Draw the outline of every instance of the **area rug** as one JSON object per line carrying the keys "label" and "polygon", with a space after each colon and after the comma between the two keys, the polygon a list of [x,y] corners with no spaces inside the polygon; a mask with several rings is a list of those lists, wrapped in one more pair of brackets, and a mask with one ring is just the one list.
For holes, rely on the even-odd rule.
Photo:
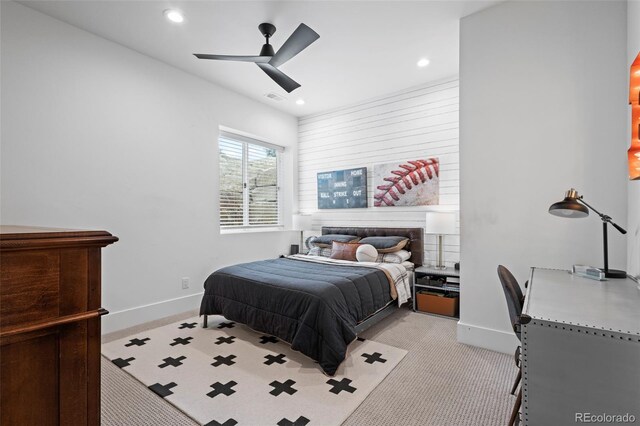
{"label": "area rug", "polygon": [[102,352],[109,360],[199,423],[206,426],[261,425],[295,426],[314,425],[340,425],[405,356],[407,351],[360,338],[349,346],[348,355],[333,378],[326,376],[314,361],[298,352],[292,350],[288,344],[218,316],[209,316],[209,328],[204,329],[198,317],[143,332],[102,345]]}

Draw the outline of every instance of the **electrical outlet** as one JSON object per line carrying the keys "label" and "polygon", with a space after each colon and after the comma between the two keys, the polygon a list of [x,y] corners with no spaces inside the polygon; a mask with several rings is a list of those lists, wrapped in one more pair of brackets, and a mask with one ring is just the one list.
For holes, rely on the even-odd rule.
{"label": "electrical outlet", "polygon": [[188,289],[189,287],[189,277],[183,277],[181,281],[182,287],[182,289]]}

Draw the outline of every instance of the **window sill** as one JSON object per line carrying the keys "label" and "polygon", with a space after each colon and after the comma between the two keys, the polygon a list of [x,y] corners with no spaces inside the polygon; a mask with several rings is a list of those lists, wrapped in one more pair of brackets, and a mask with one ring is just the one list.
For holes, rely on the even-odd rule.
{"label": "window sill", "polygon": [[238,228],[234,228],[220,229],[220,235],[231,234],[256,233],[273,232],[280,232],[285,231],[284,226],[273,226],[271,227],[254,227]]}

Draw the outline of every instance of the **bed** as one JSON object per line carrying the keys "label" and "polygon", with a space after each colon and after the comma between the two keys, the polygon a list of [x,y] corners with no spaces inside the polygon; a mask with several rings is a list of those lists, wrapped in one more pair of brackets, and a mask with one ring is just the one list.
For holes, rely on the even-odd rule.
{"label": "bed", "polygon": [[[346,355],[348,345],[363,331],[391,314],[408,297],[400,290],[409,273],[404,266],[399,265],[338,261],[312,256],[298,255],[228,266],[212,273],[205,282],[200,314],[204,316],[204,326],[207,327],[207,315],[222,315],[229,320],[244,324],[259,332],[274,336],[290,344],[292,348],[315,360],[327,375],[333,375]],[[422,266],[423,252],[423,228],[378,228],[322,227],[322,235],[332,234],[353,235],[363,238],[369,236],[400,236],[409,238],[408,248],[411,252],[410,262],[417,266]]]}

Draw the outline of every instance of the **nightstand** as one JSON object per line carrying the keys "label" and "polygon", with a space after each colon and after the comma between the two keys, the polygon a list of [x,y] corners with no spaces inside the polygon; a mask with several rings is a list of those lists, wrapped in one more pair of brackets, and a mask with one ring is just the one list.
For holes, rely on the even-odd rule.
{"label": "nightstand", "polygon": [[446,295],[454,295],[459,297],[460,291],[460,271],[450,267],[443,269],[438,269],[426,266],[422,266],[414,269],[414,279],[412,285],[412,295],[413,311],[417,311],[416,292],[421,289],[429,290],[434,293]]}

